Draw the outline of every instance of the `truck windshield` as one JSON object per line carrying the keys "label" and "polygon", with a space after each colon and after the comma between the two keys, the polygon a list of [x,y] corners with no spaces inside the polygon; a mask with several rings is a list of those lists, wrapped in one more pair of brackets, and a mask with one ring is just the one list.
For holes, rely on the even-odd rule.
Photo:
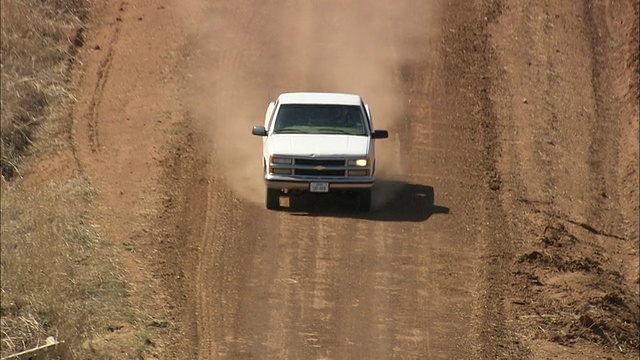
{"label": "truck windshield", "polygon": [[366,135],[365,120],[360,106],[346,105],[318,104],[284,104],[280,106],[274,125],[274,133],[279,134],[291,133],[306,134],[334,134],[357,135]]}

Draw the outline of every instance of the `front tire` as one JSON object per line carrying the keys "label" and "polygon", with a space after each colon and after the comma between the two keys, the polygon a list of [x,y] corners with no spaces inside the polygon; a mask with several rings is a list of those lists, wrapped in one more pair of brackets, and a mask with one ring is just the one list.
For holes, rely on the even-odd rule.
{"label": "front tire", "polygon": [[362,212],[369,212],[371,209],[371,191],[369,190],[363,190],[365,191],[361,191],[358,195],[358,210]]}
{"label": "front tire", "polygon": [[279,210],[280,208],[280,196],[281,192],[280,189],[273,189],[267,188],[266,191],[266,197],[265,204],[267,209],[274,210]]}

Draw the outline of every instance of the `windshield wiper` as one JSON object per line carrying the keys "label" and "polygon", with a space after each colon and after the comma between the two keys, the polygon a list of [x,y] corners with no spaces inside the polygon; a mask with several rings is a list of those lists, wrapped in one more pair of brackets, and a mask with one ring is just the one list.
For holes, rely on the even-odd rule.
{"label": "windshield wiper", "polygon": [[340,129],[334,128],[330,128],[326,127],[328,128],[317,128],[318,131],[322,131],[323,133],[342,134],[348,134],[352,135],[352,132]]}
{"label": "windshield wiper", "polygon": [[308,133],[306,132],[301,130],[295,129],[281,129],[283,130],[279,130],[275,131],[276,134],[291,133],[304,134]]}

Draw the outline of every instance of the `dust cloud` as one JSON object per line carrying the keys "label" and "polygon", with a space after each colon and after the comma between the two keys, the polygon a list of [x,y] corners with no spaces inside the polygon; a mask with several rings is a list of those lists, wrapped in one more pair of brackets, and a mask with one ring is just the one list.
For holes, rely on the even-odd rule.
{"label": "dust cloud", "polygon": [[384,176],[399,178],[401,174],[401,156],[397,142],[401,140],[395,131],[404,116],[404,91],[400,76],[401,65],[424,53],[436,9],[424,1],[399,1],[375,0],[363,2],[335,0],[313,1],[262,1],[241,0],[215,2],[192,10],[201,15],[192,30],[193,40],[189,70],[191,79],[188,103],[194,120],[208,138],[217,176],[224,179],[237,196],[259,203],[263,202],[264,186],[262,179],[262,139],[250,134],[251,126],[263,124],[267,104],[283,92],[306,91],[342,92],[359,94],[370,105],[375,128],[391,130],[390,139],[377,142],[378,172]]}

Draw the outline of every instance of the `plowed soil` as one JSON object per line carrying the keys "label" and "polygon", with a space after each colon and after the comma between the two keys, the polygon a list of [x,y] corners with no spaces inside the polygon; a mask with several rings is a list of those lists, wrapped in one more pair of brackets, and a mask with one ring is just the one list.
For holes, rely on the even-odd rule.
{"label": "plowed soil", "polygon": [[[81,53],[74,139],[83,171],[100,189],[100,220],[116,243],[134,243],[137,252],[123,254],[132,286],[152,286],[156,295],[152,305],[170,312],[176,332],[156,344],[166,358],[237,359],[519,359],[638,358],[638,2],[633,0],[581,1],[384,1],[163,1],[144,0],[100,3]],[[251,125],[262,124],[267,103],[286,91],[327,91],[359,93],[370,105],[377,128],[390,130],[390,139],[378,142],[381,180],[374,193],[374,211],[366,214],[356,212],[350,200],[339,197],[294,199],[289,210],[275,212],[264,209],[260,138],[250,136]]]}

